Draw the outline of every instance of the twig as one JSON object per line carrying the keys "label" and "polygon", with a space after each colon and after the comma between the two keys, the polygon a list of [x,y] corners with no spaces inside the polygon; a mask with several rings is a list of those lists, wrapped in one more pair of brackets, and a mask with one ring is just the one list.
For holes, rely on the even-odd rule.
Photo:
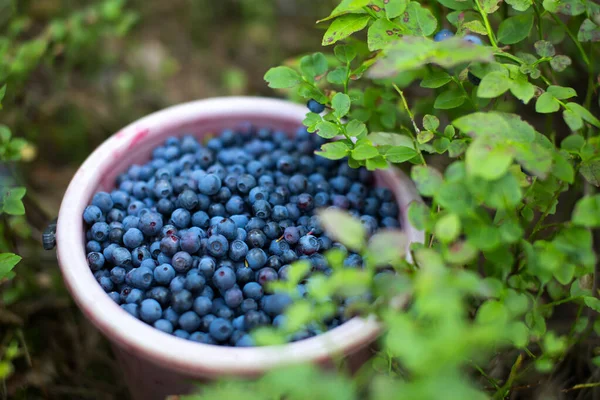
{"label": "twig", "polygon": [[[394,89],[398,92],[402,100],[403,105],[406,110],[411,121],[416,134],[419,135],[420,131],[415,121],[414,116],[407,103],[406,99],[402,90],[398,88],[397,84],[393,84]],[[419,154],[423,165],[427,165],[426,161],[420,149],[416,138],[410,130],[408,130],[414,145],[415,149]]]}

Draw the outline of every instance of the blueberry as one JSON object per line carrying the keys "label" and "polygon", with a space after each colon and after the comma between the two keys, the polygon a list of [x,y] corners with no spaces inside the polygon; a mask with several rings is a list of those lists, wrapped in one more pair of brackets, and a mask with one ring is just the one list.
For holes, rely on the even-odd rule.
{"label": "blueberry", "polygon": [[300,235],[297,227],[292,226],[287,228],[286,228],[283,234],[283,237],[285,241],[291,245],[297,244],[300,238]]}
{"label": "blueberry", "polygon": [[191,221],[191,215],[189,211],[183,208],[179,208],[174,210],[171,216],[170,220],[175,227],[179,228],[185,228],[189,226]]}
{"label": "blueberry", "polygon": [[386,228],[400,228],[401,225],[397,219],[393,217],[383,217],[381,221],[381,225]]}
{"label": "blueberry", "polygon": [[141,302],[139,309],[139,314],[141,319],[147,323],[152,324],[161,318],[162,314],[162,310],[160,304],[156,300],[152,299],[146,299]]}
{"label": "blueberry", "polygon": [[390,202],[386,202],[381,204],[379,211],[379,215],[382,217],[397,217],[398,215],[398,206],[394,203]]}
{"label": "blueberry", "polygon": [[215,344],[215,342],[210,336],[210,335],[204,332],[196,331],[189,336],[189,340],[199,343],[210,344]]}
{"label": "blueberry", "polygon": [[253,280],[254,278],[255,273],[251,268],[243,266],[245,267],[237,268],[235,272],[236,276],[236,281],[238,285],[243,285]]}
{"label": "blueberry", "polygon": [[434,39],[434,41],[438,42],[443,41],[450,38],[454,36],[454,33],[447,29],[443,29],[441,30],[435,34]]}
{"label": "blueberry", "polygon": [[157,329],[161,331],[169,334],[173,333],[173,324],[169,321],[166,319],[159,319],[154,322],[153,326]]}
{"label": "blueberry", "polygon": [[109,292],[113,291],[114,287],[114,285],[110,278],[107,276],[102,276],[98,281],[103,290],[108,293]]}
{"label": "blueberry", "polygon": [[190,211],[194,210],[198,205],[199,202],[197,194],[192,190],[188,189],[184,189],[179,195],[177,199],[177,206],[178,206],[187,210]]}
{"label": "blueberry", "polygon": [[465,35],[462,39],[467,42],[472,43],[476,45],[482,45],[483,43],[481,39],[477,36],[473,35]]}
{"label": "blueberry", "polygon": [[144,235],[139,229],[135,228],[129,228],[125,233],[122,238],[123,238],[123,244],[127,247],[131,249],[135,248],[141,245],[144,239]]}
{"label": "blueberry", "polygon": [[245,298],[240,306],[240,310],[242,313],[246,313],[250,311],[255,311],[258,309],[258,305],[256,301],[255,300],[250,298]]}
{"label": "blueberry", "polygon": [[212,279],[215,287],[221,291],[225,291],[233,287],[236,281],[236,275],[234,271],[230,268],[226,267],[222,267],[217,269],[214,274]]}
{"label": "blueberry", "polygon": [[332,245],[332,242],[330,238],[326,236],[321,236],[317,239],[319,243],[319,248],[321,251],[325,251],[331,249]]}
{"label": "blueberry", "polygon": [[180,245],[180,240],[178,236],[173,235],[171,236],[165,236],[160,242],[160,251],[167,255],[172,256],[179,251]]}
{"label": "blueberry", "polygon": [[183,273],[188,271],[192,266],[193,261],[192,256],[188,253],[183,251],[179,251],[173,255],[171,264],[177,273]]}
{"label": "blueberry", "polygon": [[261,249],[256,247],[249,250],[246,256],[246,262],[249,267],[254,270],[258,270],[264,266],[267,260],[267,254]]}
{"label": "blueberry", "polygon": [[299,247],[301,252],[306,255],[311,255],[315,253],[319,250],[319,245],[318,241],[316,237],[312,235],[305,235],[300,238],[299,243]]}
{"label": "blueberry", "polygon": [[217,216],[224,217],[226,214],[225,206],[223,204],[217,203],[211,203],[207,211],[209,216],[213,217]]}
{"label": "blueberry", "polygon": [[195,331],[200,327],[201,323],[201,318],[193,311],[187,311],[181,315],[178,322],[180,327],[187,332],[191,333]]}
{"label": "blueberry", "polygon": [[319,114],[323,112],[325,110],[325,106],[322,104],[313,99],[310,99],[307,103],[307,107],[311,112]]}
{"label": "blueberry", "polygon": [[269,250],[270,254],[275,255],[281,256],[284,252],[290,248],[288,243],[286,241],[282,241],[274,240],[270,243],[268,251]]}
{"label": "blueberry", "polygon": [[168,320],[173,326],[177,326],[180,314],[175,311],[174,311],[172,307],[167,307],[163,312],[162,318]]}
{"label": "blueberry", "polygon": [[99,242],[103,242],[107,240],[108,238],[109,233],[110,229],[108,224],[104,222],[97,222],[92,225],[90,232],[93,239]]}
{"label": "blueberry", "polygon": [[139,305],[135,303],[130,303],[126,304],[122,304],[121,307],[124,310],[134,317],[139,319]]}
{"label": "blueberry", "polygon": [[297,163],[295,158],[291,156],[287,155],[283,155],[277,162],[277,169],[282,172],[286,174],[291,174],[295,171],[297,167]]}
{"label": "blueberry", "polygon": [[219,234],[215,234],[208,238],[207,249],[208,253],[212,256],[217,258],[222,257],[226,255],[229,249],[229,244],[226,238]]}
{"label": "blueberry", "polygon": [[468,79],[473,85],[477,86],[481,83],[481,79],[476,76],[470,71],[469,71],[467,75]]}
{"label": "blueberry", "polygon": [[98,206],[94,205],[90,205],[85,208],[83,216],[84,220],[87,224],[92,225],[102,220],[102,211]]}
{"label": "blueberry", "polygon": [[148,268],[144,267],[139,267],[133,269],[127,274],[131,276],[131,280],[130,284],[134,287],[140,289],[148,289],[152,285],[154,277],[153,271]]}
{"label": "blueberry", "polygon": [[110,272],[110,278],[113,283],[117,285],[122,285],[125,281],[125,276],[127,272],[124,268],[120,267],[116,267],[112,268]]}
{"label": "blueberry", "polygon": [[248,245],[244,242],[240,240],[235,240],[231,243],[229,251],[229,258],[230,258],[235,261],[239,261],[244,259],[248,251]]}
{"label": "blueberry", "polygon": [[250,204],[254,204],[257,200],[267,200],[270,193],[270,191],[265,187],[261,185],[262,186],[257,186],[251,189],[249,193],[248,199]]}
{"label": "blueberry", "polygon": [[132,262],[132,257],[131,253],[128,249],[121,247],[117,247],[112,250],[111,257],[114,264],[118,266],[122,266],[126,267],[131,266]]}
{"label": "blueberry", "polygon": [[158,284],[165,285],[169,285],[172,280],[175,277],[176,273],[173,267],[169,264],[162,264],[154,269],[153,274],[155,280]]}
{"label": "blueberry", "polygon": [[243,194],[248,194],[257,184],[256,180],[253,175],[247,174],[243,174],[238,178],[237,182],[237,186],[236,186],[238,191]]}
{"label": "blueberry", "polygon": [[194,312],[200,316],[202,316],[206,315],[210,313],[212,309],[212,300],[207,297],[203,296],[199,296],[194,300],[193,304],[193,308]]}
{"label": "blueberry", "polygon": [[283,313],[288,306],[293,302],[290,296],[286,294],[280,294],[278,293],[276,294],[264,296],[261,302],[262,308],[267,314],[271,316],[275,316]]}
{"label": "blueberry", "polygon": [[246,225],[245,230],[250,231],[256,229],[263,229],[266,224],[266,223],[263,219],[256,217],[252,217],[254,218],[250,218],[250,219]]}
{"label": "blueberry", "polygon": [[226,305],[231,308],[235,308],[241,305],[242,302],[244,298],[242,292],[239,288],[235,287],[232,287],[225,292],[224,297]]}
{"label": "blueberry", "polygon": [[264,287],[268,282],[273,281],[278,279],[278,272],[271,268],[266,267],[261,269],[256,273],[256,281],[261,285]]}
{"label": "blueberry", "polygon": [[185,285],[185,289],[189,291],[197,293],[203,289],[206,283],[206,280],[202,274],[200,274],[198,270],[190,270],[186,277]]}
{"label": "blueberry", "polygon": [[216,174],[210,173],[201,178],[198,183],[198,189],[202,194],[209,195],[213,195],[217,193],[221,187],[222,183],[220,178]]}
{"label": "blueberry", "polygon": [[223,236],[228,240],[234,240],[237,235],[237,227],[235,223],[229,218],[223,218],[216,226],[215,232]]}
{"label": "blueberry", "polygon": [[187,332],[181,329],[178,329],[173,332],[174,337],[175,336],[184,339],[188,339],[190,338],[190,334]]}
{"label": "blueberry", "polygon": [[105,262],[105,258],[103,254],[99,252],[90,252],[87,256],[87,261],[89,266],[92,271],[97,271],[103,268]]}
{"label": "blueberry", "polygon": [[209,227],[209,224],[210,218],[206,212],[202,211],[196,211],[192,216],[192,225],[200,228],[205,229]]}
{"label": "blueberry", "polygon": [[264,321],[260,312],[251,310],[247,312],[244,316],[244,326],[246,331],[250,331],[264,324]]}
{"label": "blueberry", "polygon": [[191,309],[193,304],[193,297],[191,293],[187,290],[183,289],[172,294],[171,302],[171,306],[174,311],[178,313],[182,313]]}
{"label": "blueberry", "polygon": [[181,237],[179,241],[181,250],[191,254],[196,253],[200,249],[201,239],[199,235],[194,231],[188,231],[181,235]]}
{"label": "blueberry", "polygon": [[297,205],[300,210],[305,212],[310,211],[314,209],[314,200],[312,196],[310,194],[306,193],[301,193],[303,194],[298,195]]}
{"label": "blueberry", "polygon": [[271,215],[272,209],[271,205],[265,200],[256,200],[252,206],[253,211],[254,215],[258,218],[265,219],[269,217]]}
{"label": "blueberry", "polygon": [[145,294],[146,298],[154,299],[163,307],[169,306],[171,296],[171,292],[166,287],[160,286],[156,286],[148,290]]}
{"label": "blueberry", "polygon": [[[269,221],[263,229],[264,232],[267,238],[272,240],[275,239],[279,238],[282,234],[282,229],[280,225],[276,222],[274,221]],[[275,206],[278,207],[284,207],[282,206]]]}
{"label": "blueberry", "polygon": [[213,339],[222,342],[227,340],[231,335],[233,331],[233,328],[230,322],[222,318],[217,318],[212,321],[209,328],[209,332]]}
{"label": "blueberry", "polygon": [[249,282],[244,285],[243,289],[243,293],[245,297],[251,299],[255,300],[255,301],[260,299],[263,295],[264,294],[262,286],[259,283],[255,282]]}
{"label": "blueberry", "polygon": [[94,240],[91,240],[86,243],[86,250],[88,253],[91,252],[102,252],[102,245],[98,242]]}
{"label": "blueberry", "polygon": [[112,291],[113,292],[109,292],[108,295],[116,304],[121,304],[120,296],[118,292]]}
{"label": "blueberry", "polygon": [[240,214],[244,212],[245,207],[245,203],[243,199],[239,196],[235,195],[237,196],[233,196],[226,202],[225,207],[226,211],[231,214]]}
{"label": "blueberry", "polygon": [[212,278],[216,268],[216,263],[214,259],[209,256],[205,256],[200,259],[200,261],[198,267],[199,271],[203,274],[206,279],[208,279]]}
{"label": "blueberry", "polygon": [[114,204],[110,194],[103,192],[97,192],[92,199],[92,205],[98,207],[102,212],[107,213],[113,208]]}

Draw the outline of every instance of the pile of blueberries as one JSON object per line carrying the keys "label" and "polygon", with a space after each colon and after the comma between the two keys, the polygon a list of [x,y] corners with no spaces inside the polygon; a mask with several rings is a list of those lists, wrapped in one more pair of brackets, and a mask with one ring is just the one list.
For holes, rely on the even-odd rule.
{"label": "pile of blueberries", "polygon": [[[270,293],[266,283],[279,279],[285,281],[291,262],[308,259],[314,272],[332,273],[322,253],[334,247],[344,248],[325,234],[315,213],[318,208],[335,207],[346,210],[360,219],[370,235],[381,227],[398,227],[398,208],[391,191],[373,187],[373,174],[365,169],[351,169],[345,160],[333,161],[314,155],[324,141],[300,127],[292,140],[285,132],[254,128],[248,124],[234,130],[227,130],[201,145],[193,136],[171,137],[152,151],[152,160],[143,165],[133,165],[117,178],[116,189],[111,192],[97,192],[83,214],[87,229],[87,261],[97,280],[108,295],[128,313],[164,332],[202,343],[235,346],[253,346],[250,330],[263,325],[281,325],[284,321],[283,311],[293,301],[286,294]],[[318,327],[308,327],[288,338],[293,342],[321,333]],[[361,268],[363,259],[358,255],[349,252],[344,264],[349,268]],[[327,323],[328,330],[346,321],[343,307]],[[301,283],[297,286],[300,294],[305,295],[305,286]]]}

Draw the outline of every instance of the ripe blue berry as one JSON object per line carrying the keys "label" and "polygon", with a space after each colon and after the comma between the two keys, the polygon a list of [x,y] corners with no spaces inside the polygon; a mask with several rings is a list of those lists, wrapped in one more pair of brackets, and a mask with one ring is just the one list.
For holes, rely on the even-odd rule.
{"label": "ripe blue berry", "polygon": [[191,309],[193,304],[193,297],[191,293],[187,290],[183,289],[172,294],[171,302],[171,306],[174,311],[178,313],[182,313]]}
{"label": "ripe blue berry", "polygon": [[209,328],[209,332],[213,339],[218,340],[216,341],[222,342],[226,341],[231,335],[233,331],[233,327],[230,322],[222,318],[217,318],[212,321]]}
{"label": "ripe blue berry", "polygon": [[207,249],[208,253],[214,257],[220,258],[226,255],[229,249],[229,244],[226,238],[220,234],[216,234],[208,238]]}
{"label": "ripe blue berry", "polygon": [[210,173],[201,178],[198,183],[198,189],[202,194],[209,195],[213,195],[217,193],[221,187],[222,183],[220,177],[213,173]]}
{"label": "ripe blue berry", "polygon": [[475,44],[476,45],[482,45],[483,43],[481,39],[477,36],[473,35],[465,35],[463,38],[464,41]]}
{"label": "ripe blue berry", "polygon": [[146,299],[141,302],[139,310],[140,318],[147,323],[151,324],[160,319],[162,315],[162,310],[160,304],[156,300],[152,299]]}
{"label": "ripe blue berry", "polygon": [[180,327],[184,330],[190,333],[196,331],[200,326],[201,322],[201,318],[193,311],[187,311],[181,315],[178,322]]}
{"label": "ripe blue berry", "polygon": [[226,267],[222,267],[217,269],[214,274],[212,280],[215,287],[222,291],[225,291],[233,287],[236,281],[236,277],[235,272],[230,268]]}
{"label": "ripe blue berry", "polygon": [[185,228],[189,226],[191,221],[191,215],[189,211],[183,208],[179,208],[174,210],[171,216],[171,220],[172,224],[178,228]]}
{"label": "ripe blue berry", "polygon": [[102,211],[98,206],[94,205],[90,205],[85,208],[83,216],[84,220],[87,224],[92,225],[97,222],[100,222],[102,219]]}
{"label": "ripe blue berry", "polygon": [[325,106],[322,104],[313,99],[310,99],[307,103],[307,107],[311,112],[319,114],[323,112],[325,110]]}
{"label": "ripe blue berry", "polygon": [[169,321],[165,319],[159,319],[154,322],[153,326],[157,329],[161,331],[169,334],[173,333],[173,324]]}
{"label": "ripe blue berry", "polygon": [[109,193],[103,192],[98,192],[93,196],[92,201],[92,205],[96,206],[97,207],[105,213],[109,212],[113,207],[114,203]]}
{"label": "ripe blue berry", "polygon": [[165,285],[169,285],[173,278],[175,277],[176,273],[173,267],[169,264],[162,264],[154,269],[153,274],[155,280],[158,284]]}
{"label": "ripe blue berry", "polygon": [[248,251],[246,257],[246,261],[249,267],[254,270],[258,270],[264,266],[267,260],[267,255],[262,249],[258,248],[253,248]]}
{"label": "ripe blue berry", "polygon": [[127,248],[133,249],[141,245],[144,239],[144,235],[139,229],[135,228],[129,228],[125,233],[122,238],[123,239],[123,243]]}
{"label": "ripe blue berry", "polygon": [[443,29],[441,30],[435,34],[434,39],[434,41],[439,42],[445,40],[454,36],[454,33],[447,29]]}
{"label": "ripe blue berry", "polygon": [[202,316],[206,315],[210,313],[212,309],[212,300],[207,297],[203,296],[199,296],[194,300],[193,305],[193,309],[195,313],[202,317]]}

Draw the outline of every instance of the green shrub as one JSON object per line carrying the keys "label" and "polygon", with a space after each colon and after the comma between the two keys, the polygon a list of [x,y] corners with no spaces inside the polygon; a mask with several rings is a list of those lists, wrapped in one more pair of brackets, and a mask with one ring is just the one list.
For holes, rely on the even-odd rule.
{"label": "green shrub", "polygon": [[[443,0],[418,2],[405,0],[344,0],[320,24],[328,24],[322,43],[334,52],[310,54],[267,71],[265,78],[271,88],[285,90],[293,99],[314,99],[328,106],[325,115],[308,113],[304,122],[309,131],[328,139],[343,138],[323,145],[320,155],[333,159],[348,158],[349,165],[374,170],[401,163],[426,201],[413,203],[407,212],[413,226],[425,232],[425,243],[412,243],[408,259],[403,249],[407,239],[401,231],[381,233],[367,241],[359,223],[348,215],[332,211],[321,214],[329,233],[368,260],[363,270],[343,269],[344,254],[337,250],[326,254],[335,271],[330,277],[316,275],[307,284],[309,297],[297,300],[287,311],[288,322],[282,329],[260,329],[254,336],[263,344],[281,343],[286,335],[308,324],[318,324],[343,300],[352,297],[353,313],[377,316],[384,329],[378,351],[353,379],[342,372],[322,374],[310,365],[272,371],[256,381],[226,381],[205,388],[186,399],[366,399],[503,399],[518,394],[517,385],[537,390],[561,368],[567,355],[581,348],[581,342],[600,333],[597,259],[594,249],[594,232],[600,225],[600,150],[597,104],[600,6],[588,0]],[[595,386],[600,358],[596,349],[586,356],[590,381],[559,382],[555,392],[579,393]],[[275,283],[275,290],[292,292],[308,265],[296,264],[289,282]],[[444,26],[456,32],[456,36],[440,42],[431,39]],[[567,303],[573,309],[556,324],[557,306]],[[392,265],[397,273],[380,279],[380,265]],[[487,43],[480,45],[465,42],[464,35],[477,34]],[[373,292],[378,301],[365,301],[364,293]]]}

